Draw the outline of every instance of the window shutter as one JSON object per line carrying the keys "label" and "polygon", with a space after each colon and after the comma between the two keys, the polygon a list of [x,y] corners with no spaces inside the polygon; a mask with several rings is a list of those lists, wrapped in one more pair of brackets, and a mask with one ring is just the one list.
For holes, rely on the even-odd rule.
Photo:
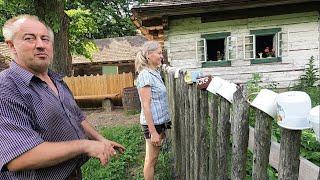
{"label": "window shutter", "polygon": [[277,56],[279,57],[283,57],[288,56],[289,39],[289,32],[278,32],[277,35]]}
{"label": "window shutter", "polygon": [[228,36],[227,39],[226,53],[226,57],[227,59],[225,60],[233,60],[237,58],[237,38],[233,36]]}
{"label": "window shutter", "polygon": [[243,52],[244,50],[244,59],[255,59],[256,50],[255,45],[255,35],[248,35],[244,37],[243,48],[244,48]]}
{"label": "window shutter", "polygon": [[196,60],[199,62],[206,62],[207,60],[207,53],[206,40],[204,38],[200,38],[196,43]]}

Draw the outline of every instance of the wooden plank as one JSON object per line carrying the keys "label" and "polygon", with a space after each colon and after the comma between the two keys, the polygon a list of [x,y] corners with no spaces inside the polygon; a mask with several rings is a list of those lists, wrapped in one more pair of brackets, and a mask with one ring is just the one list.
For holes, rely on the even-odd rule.
{"label": "wooden plank", "polygon": [[182,152],[181,145],[181,122],[181,113],[179,109],[180,109],[181,105],[181,94],[180,90],[181,86],[181,80],[182,76],[180,73],[180,78],[176,79],[175,80],[175,92],[174,96],[175,100],[175,107],[174,105],[175,113],[175,118],[173,126],[175,140],[176,164],[175,162],[176,168],[176,177],[179,179],[181,179],[182,175],[182,155],[181,150]]}
{"label": "wooden plank", "polygon": [[75,100],[101,100],[108,99],[112,99],[119,95],[119,93],[115,93],[113,94],[97,95],[88,95],[78,96],[74,96]]}
{"label": "wooden plank", "polygon": [[198,147],[199,147],[200,153],[200,160],[199,175],[200,173],[199,179],[203,180],[207,180],[208,178],[208,173],[209,161],[208,163],[209,158],[208,147],[208,142],[207,129],[208,123],[207,119],[208,115],[208,91],[204,90],[199,90],[200,92],[200,114],[199,123],[198,121],[200,128],[199,127],[200,133],[200,143]]}
{"label": "wooden plank", "polygon": [[217,169],[217,135],[218,115],[218,105],[219,107],[218,101],[218,97],[214,95],[212,95],[209,101],[209,111],[211,127],[209,134],[210,136],[209,158],[209,170],[208,175],[209,173],[208,179],[216,179]]}
{"label": "wooden plank", "polygon": [[185,83],[183,83],[182,90],[183,91],[184,107],[181,108],[184,108],[184,127],[182,130],[184,134],[184,150],[185,168],[185,178],[186,180],[190,180],[190,173],[189,175],[190,163],[189,155],[190,153],[189,149],[190,143],[189,134],[190,128],[189,124],[190,118],[189,100],[188,95],[188,91],[189,85],[188,85]]}
{"label": "wooden plank", "polygon": [[220,100],[220,104],[218,120],[218,131],[217,136],[218,134],[217,145],[217,158],[218,164],[217,179],[223,180],[227,180],[228,179],[227,172],[227,166],[228,162],[227,157],[227,153],[229,148],[230,130],[230,126],[231,126],[229,121],[230,117],[230,103],[225,99],[221,97]]}
{"label": "wooden plank", "polygon": [[301,130],[291,130],[283,128],[281,128],[281,132],[280,151],[280,157],[278,175],[279,180],[287,179],[294,180],[298,180],[299,174],[299,167],[300,161],[299,156],[300,152],[301,140]]}
{"label": "wooden plank", "polygon": [[189,115],[190,119],[189,130],[189,134],[190,148],[189,155],[190,163],[189,175],[190,179],[193,179],[194,175],[194,162],[195,164],[194,157],[195,149],[194,132],[194,123],[198,122],[194,120],[194,111],[193,92],[195,91],[196,87],[196,85],[191,85],[193,86],[188,86],[191,88],[188,88],[189,107],[189,111],[190,111]]}
{"label": "wooden plank", "polygon": [[193,99],[194,117],[194,142],[195,146],[194,157],[194,178],[192,179],[200,179],[200,157],[200,149],[198,148],[200,144],[200,127],[198,122],[200,118],[200,91],[195,88],[193,88]]}
{"label": "wooden plank", "polygon": [[[317,177],[320,172],[320,170],[318,166],[314,164],[302,157],[300,157],[299,177],[299,180],[306,180],[317,179]],[[269,164],[277,170],[279,169],[279,164],[280,148],[280,144],[272,140],[271,143],[270,153],[269,160]],[[249,149],[252,153],[255,141],[254,134],[254,130],[251,126],[250,128],[249,139]]]}
{"label": "wooden plank", "polygon": [[180,126],[181,128],[179,129],[181,136],[180,141],[181,139],[181,157],[182,155],[181,161],[182,159],[181,164],[182,168],[181,169],[181,178],[184,179],[186,178],[186,156],[185,145],[186,141],[185,124],[185,108],[184,110],[185,104],[184,98],[185,94],[185,90],[184,86],[186,85],[181,75],[179,78],[180,83],[180,87],[179,88],[181,92],[180,93],[180,104],[179,108],[180,116]]}
{"label": "wooden plank", "polygon": [[253,152],[253,173],[252,175],[253,179],[269,180],[267,170],[269,163],[269,158],[271,142],[272,121],[273,119],[267,114],[255,108],[256,116],[255,126],[254,133],[255,140]]}
{"label": "wooden plank", "polygon": [[233,97],[234,100],[233,105],[233,112],[232,125],[233,123],[232,132],[232,140],[233,144],[232,149],[232,168],[231,179],[237,179],[241,180],[245,179],[246,175],[246,168],[247,154],[249,135],[249,105],[246,99],[247,95],[247,91],[245,86],[240,86],[234,94]]}

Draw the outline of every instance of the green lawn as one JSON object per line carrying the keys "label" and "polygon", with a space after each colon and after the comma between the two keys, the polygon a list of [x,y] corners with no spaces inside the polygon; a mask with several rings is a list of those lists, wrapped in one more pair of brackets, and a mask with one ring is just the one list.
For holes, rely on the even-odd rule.
{"label": "green lawn", "polygon": [[[124,154],[114,158],[105,167],[101,166],[99,160],[91,158],[82,168],[83,176],[83,180],[125,180],[129,179],[142,180],[143,178],[143,165],[145,149],[145,145],[143,135],[141,129],[139,125],[133,125],[125,127],[126,126],[117,126],[119,127],[101,128],[100,131],[105,137],[111,140],[118,142],[122,144],[126,147],[126,151]],[[168,148],[164,148],[161,152],[156,170],[156,179],[161,180],[165,180],[170,179],[171,173],[171,169]]]}

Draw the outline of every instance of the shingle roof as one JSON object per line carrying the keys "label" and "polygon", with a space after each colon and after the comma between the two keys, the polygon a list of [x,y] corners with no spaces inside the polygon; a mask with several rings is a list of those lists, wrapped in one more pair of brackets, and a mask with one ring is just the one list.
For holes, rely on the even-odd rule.
{"label": "shingle roof", "polygon": [[1,42],[0,43],[0,71],[1,71],[9,67],[9,63],[11,59],[11,55],[10,50],[5,43]]}
{"label": "shingle roof", "polygon": [[6,57],[10,58],[11,57],[11,53],[9,48],[8,48],[6,43],[2,42],[0,42],[0,55]]}
{"label": "shingle roof", "polygon": [[[136,53],[140,48],[147,40],[145,37],[139,35],[137,36],[130,36],[114,38],[100,39],[98,39],[94,41],[98,47],[99,48],[99,52],[95,53],[93,56],[92,62],[113,62],[130,61],[134,61],[136,54]],[[72,59],[72,64],[76,64],[91,63],[90,60],[82,56],[73,56]]]}

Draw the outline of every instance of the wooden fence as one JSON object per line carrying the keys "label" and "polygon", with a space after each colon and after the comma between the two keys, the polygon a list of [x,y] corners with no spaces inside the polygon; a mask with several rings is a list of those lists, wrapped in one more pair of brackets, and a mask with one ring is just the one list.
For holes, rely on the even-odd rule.
{"label": "wooden fence", "polygon": [[65,77],[64,80],[67,84],[72,92],[74,96],[87,96],[94,95],[96,96],[110,94],[119,94],[116,99],[121,99],[122,97],[122,92],[123,88],[130,87],[134,86],[133,85],[133,74],[131,73],[125,73],[121,74],[107,75],[85,76],[69,77]]}
{"label": "wooden fence", "polygon": [[218,180],[237,179],[244,180],[246,176],[247,153],[248,149],[253,151],[253,163],[252,178],[256,180],[264,180],[268,179],[267,169],[269,164],[278,170],[278,175],[279,179],[289,179],[320,180],[319,167],[308,161],[299,157],[301,131],[293,131],[285,129],[281,129],[281,144],[271,141],[272,118],[258,109],[254,109],[256,113],[255,129],[249,127],[249,112],[250,106],[246,99],[247,95],[245,86],[240,86],[234,94],[234,100],[233,104],[219,96],[208,97],[208,92],[204,90],[198,90],[195,85],[188,85],[184,82],[181,72],[179,78],[175,79],[173,72],[167,72],[165,79],[168,91],[173,127],[169,135],[172,143],[174,162],[174,168],[176,175],[175,179],[188,180],[207,180],[220,179]]}

